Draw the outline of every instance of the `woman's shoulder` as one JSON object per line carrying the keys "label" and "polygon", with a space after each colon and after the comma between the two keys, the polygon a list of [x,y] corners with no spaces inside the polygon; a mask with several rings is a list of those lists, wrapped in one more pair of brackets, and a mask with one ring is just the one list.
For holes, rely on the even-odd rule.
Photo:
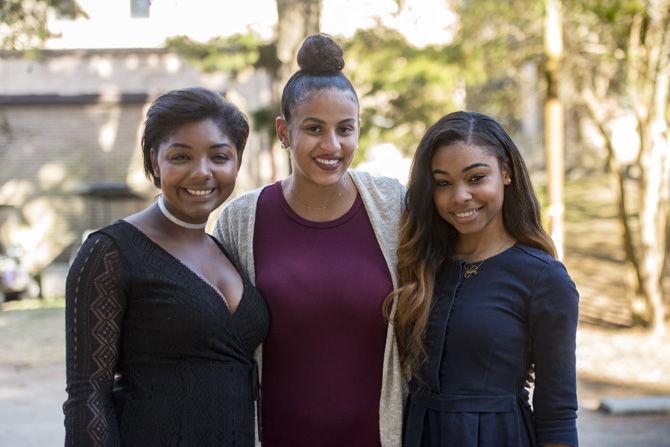
{"label": "woman's shoulder", "polygon": [[251,207],[255,207],[261,192],[269,185],[265,185],[258,188],[248,191],[242,193],[232,199],[224,205],[223,210],[232,209],[245,209]]}
{"label": "woman's shoulder", "polygon": [[526,258],[528,262],[536,263],[543,266],[551,264],[555,262],[560,262],[555,259],[552,255],[547,252],[531,246],[518,242],[514,246],[514,252],[519,256]]}
{"label": "woman's shoulder", "polygon": [[100,264],[100,262],[91,262],[94,260],[112,262],[108,260],[119,258],[122,260],[122,265],[126,264],[125,250],[127,245],[123,241],[128,239],[129,229],[125,227],[129,225],[120,219],[114,223],[100,229],[93,231],[86,235],[81,246],[79,248],[70,270],[70,272],[78,269],[72,267],[81,262],[84,265]]}
{"label": "woman's shoulder", "polygon": [[515,272],[515,275],[520,275],[528,280],[532,281],[540,275],[546,276],[548,273],[551,277],[556,271],[565,271],[565,267],[562,262],[553,257],[551,254],[546,251],[518,242],[514,246],[502,253],[500,261],[510,273]]}
{"label": "woman's shoulder", "polygon": [[87,235],[87,239],[99,241],[109,241],[119,245],[119,241],[127,239],[129,235],[139,231],[130,223],[123,219],[119,219],[111,224],[91,232]]}
{"label": "woman's shoulder", "polygon": [[224,204],[217,219],[217,224],[221,225],[225,222],[242,222],[242,220],[247,220],[253,217],[254,215],[261,192],[269,185],[264,185],[264,186],[248,191],[242,193],[231,200]]}
{"label": "woman's shoulder", "polygon": [[350,173],[362,198],[368,209],[372,207],[382,207],[386,212],[394,215],[401,212],[403,206],[405,194],[405,189],[399,181],[393,178],[380,176],[374,176],[368,172],[352,170]]}
{"label": "woman's shoulder", "polygon": [[519,243],[514,246],[517,257],[518,256],[515,269],[528,275],[530,280],[532,278],[536,289],[545,291],[548,289],[553,289],[557,291],[568,289],[576,294],[574,283],[569,274],[564,264],[550,254],[542,250]]}
{"label": "woman's shoulder", "polygon": [[368,172],[357,170],[349,170],[350,173],[354,179],[359,184],[375,187],[384,190],[404,193],[405,189],[399,180],[391,177],[381,176],[375,176]]}

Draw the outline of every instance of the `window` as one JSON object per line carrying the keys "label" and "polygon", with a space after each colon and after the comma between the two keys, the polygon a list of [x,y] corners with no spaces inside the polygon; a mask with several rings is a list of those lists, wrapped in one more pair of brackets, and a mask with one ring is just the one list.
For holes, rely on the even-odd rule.
{"label": "window", "polygon": [[151,0],[130,0],[131,18],[148,18],[150,15],[150,10]]}

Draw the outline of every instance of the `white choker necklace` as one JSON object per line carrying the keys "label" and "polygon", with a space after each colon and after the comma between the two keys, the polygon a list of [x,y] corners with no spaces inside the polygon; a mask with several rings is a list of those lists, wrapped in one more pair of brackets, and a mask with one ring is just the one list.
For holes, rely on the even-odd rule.
{"label": "white choker necklace", "polygon": [[172,222],[182,227],[195,230],[200,229],[205,229],[207,222],[199,224],[195,224],[186,222],[176,217],[168,211],[166,207],[164,201],[162,193],[158,198],[157,201],[160,210],[165,217]]}

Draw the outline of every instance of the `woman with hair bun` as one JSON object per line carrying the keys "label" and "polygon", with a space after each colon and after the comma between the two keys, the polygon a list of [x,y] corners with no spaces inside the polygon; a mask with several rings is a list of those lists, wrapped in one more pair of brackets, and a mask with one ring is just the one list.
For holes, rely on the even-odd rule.
{"label": "woman with hair bun", "polygon": [[148,110],[142,136],[145,173],[161,191],[157,201],[144,210],[92,233],[80,248],[66,279],[66,308],[67,400],[64,405],[66,447],[190,447],[254,446],[254,400],[258,394],[257,370],[252,354],[265,337],[270,318],[263,299],[244,274],[240,274],[216,240],[204,230],[209,215],[232,193],[249,131],[248,121],[240,110],[217,93],[201,88],[170,91],[156,99]]}
{"label": "woman with hair bun", "polygon": [[383,315],[382,304],[396,284],[396,253],[404,189],[398,181],[349,169],[357,148],[360,127],[358,98],[352,84],[341,71],[344,66],[342,48],[326,34],[309,35],[298,52],[299,70],[286,82],[281,99],[281,115],[276,120],[276,131],[282,146],[290,153],[292,175],[273,184],[241,195],[223,209],[214,232],[240,269],[247,274],[265,297],[271,316],[270,330],[257,357],[261,365],[262,403],[259,425],[263,446],[362,446],[400,446],[402,418],[402,381],[394,332]]}
{"label": "woman with hair bun", "polygon": [[[411,169],[401,227],[398,261],[400,288],[387,300],[387,309],[397,307],[395,322],[400,358],[406,375],[412,377],[405,417],[404,447],[577,446],[576,414],[575,339],[578,314],[578,293],[563,264],[556,260],[553,242],[541,226],[540,208],[520,152],[503,128],[487,115],[469,112],[452,112],[430,127],[418,146]],[[536,374],[532,411],[524,384],[529,365],[534,364]]]}

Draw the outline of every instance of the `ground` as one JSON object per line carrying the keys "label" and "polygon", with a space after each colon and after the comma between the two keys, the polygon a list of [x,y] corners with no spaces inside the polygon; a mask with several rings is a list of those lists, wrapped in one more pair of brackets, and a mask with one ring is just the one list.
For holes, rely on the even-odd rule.
{"label": "ground", "polygon": [[[670,335],[656,337],[641,329],[632,328],[625,283],[626,273],[622,253],[619,247],[619,230],[615,218],[609,190],[601,177],[572,183],[567,192],[567,236],[566,265],[581,294],[577,349],[578,393],[580,406],[578,423],[581,447],[670,446],[670,414],[649,416],[612,416],[596,411],[600,400],[605,397],[626,396],[670,395]],[[40,308],[34,309],[35,301],[5,305],[0,314],[0,446],[46,447],[63,445],[62,403],[65,399],[64,384],[64,336],[63,302],[38,303]],[[666,273],[666,296],[670,297],[670,282]]]}

